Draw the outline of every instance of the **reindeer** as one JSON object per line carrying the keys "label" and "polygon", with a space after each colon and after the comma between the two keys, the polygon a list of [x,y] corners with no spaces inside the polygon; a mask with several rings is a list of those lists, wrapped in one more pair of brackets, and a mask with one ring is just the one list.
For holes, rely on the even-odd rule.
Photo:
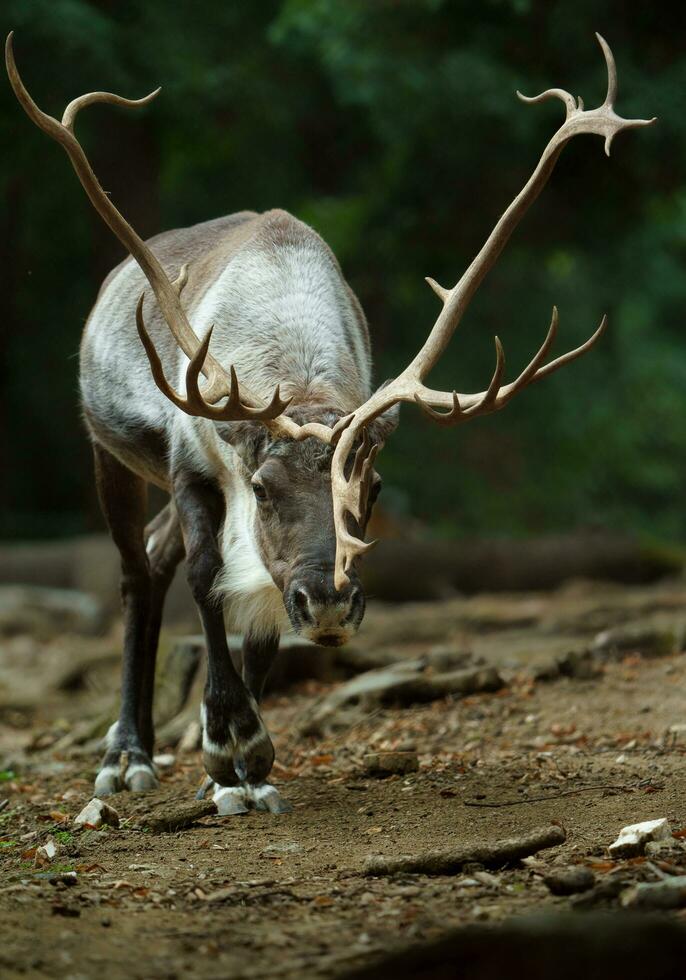
{"label": "reindeer", "polygon": [[[165,593],[183,555],[207,643],[208,677],[202,708],[204,766],[220,813],[240,813],[251,807],[278,813],[289,807],[268,780],[275,753],[257,705],[282,632],[287,626],[318,644],[339,645],[355,634],[364,615],[365,601],[355,566],[370,545],[363,537],[381,482],[374,468],[375,456],[397,425],[400,402],[415,403],[435,423],[448,427],[502,408],[517,393],[588,351],[603,334],[607,318],[582,346],[546,363],[559,325],[555,307],[544,344],[515,381],[502,385],[506,358],[496,337],[496,366],[487,390],[470,395],[432,390],[424,381],[445,350],[473,296],[526,211],[544,187],[566,142],[583,133],[604,136],[606,154],[617,132],[650,124],[654,120],[625,120],[614,113],[617,79],[613,53],[598,34],[608,71],[608,94],[600,107],[586,111],[581,100],[556,87],[524,102],[558,98],[566,105],[566,119],[550,140],[528,182],[508,207],[464,275],[451,290],[427,279],[443,306],[419,353],[398,376],[372,393],[370,345],[366,319],[332,252],[313,230],[284,211],[241,212],[142,241],[101,188],[73,131],[78,111],[100,102],[129,107],[146,105],[160,90],[138,101],[96,91],[71,101],[60,122],[38,109],[17,72],[10,33],[6,47],[7,70],[14,93],[31,120],[64,148],[92,205],[131,255],[105,279],[87,322],[81,348],[80,381],[83,412],[93,446],[97,486],[104,515],[121,557],[124,636],[121,707],[95,782],[95,795],[154,788],[152,705],[156,654]],[[244,634],[242,678],[234,667],[227,647],[224,606],[235,629]],[[146,528],[147,485],[165,489],[170,501]]]}

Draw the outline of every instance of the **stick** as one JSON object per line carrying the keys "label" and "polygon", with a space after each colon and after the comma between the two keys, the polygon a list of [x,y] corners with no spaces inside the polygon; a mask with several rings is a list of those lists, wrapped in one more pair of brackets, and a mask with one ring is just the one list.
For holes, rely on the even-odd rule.
{"label": "stick", "polygon": [[600,784],[602,785],[590,786],[566,790],[553,794],[543,796],[531,797],[524,797],[506,801],[494,802],[483,802],[475,800],[467,800],[463,801],[464,805],[470,807],[497,808],[536,802],[544,802],[550,800],[554,800],[565,796],[576,795],[585,792],[597,790],[619,790],[627,792],[633,791],[634,787],[626,785],[606,784]]}
{"label": "stick", "polygon": [[418,855],[395,857],[373,856],[367,859],[363,873],[368,876],[378,876],[399,873],[438,875],[458,873],[465,864],[474,862],[489,867],[499,867],[516,861],[544,849],[562,844],[566,839],[566,833],[560,826],[552,824],[545,827],[536,829],[521,837],[504,839],[491,844],[484,844],[453,850],[433,851]]}

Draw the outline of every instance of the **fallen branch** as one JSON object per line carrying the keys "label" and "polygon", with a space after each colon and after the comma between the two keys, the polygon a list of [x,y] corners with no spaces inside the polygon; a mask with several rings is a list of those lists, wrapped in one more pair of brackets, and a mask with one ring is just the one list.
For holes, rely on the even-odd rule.
{"label": "fallen branch", "polygon": [[363,872],[366,876],[378,876],[399,873],[437,875],[457,874],[466,864],[477,863],[487,867],[502,867],[547,848],[564,844],[567,835],[560,826],[552,824],[545,827],[536,829],[520,837],[503,839],[491,844],[484,844],[452,850],[433,851],[418,855],[395,857],[373,856],[367,859]]}
{"label": "fallen branch", "polygon": [[586,792],[598,790],[615,790],[627,792],[634,792],[634,787],[626,785],[608,784],[602,784],[600,785],[590,786],[565,790],[550,795],[518,798],[513,800],[494,802],[486,802],[475,800],[467,800],[463,801],[465,806],[487,808],[497,808],[506,807],[528,803],[543,802]]}

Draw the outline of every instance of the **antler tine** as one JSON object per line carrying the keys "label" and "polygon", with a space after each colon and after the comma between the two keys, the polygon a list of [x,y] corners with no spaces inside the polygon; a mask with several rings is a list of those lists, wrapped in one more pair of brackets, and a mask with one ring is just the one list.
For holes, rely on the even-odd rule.
{"label": "antler tine", "polygon": [[416,392],[414,396],[415,401],[425,415],[433,421],[445,427],[454,425],[472,416],[490,411],[495,403],[501,390],[501,383],[505,368],[505,355],[500,339],[496,335],[495,339],[496,355],[496,366],[487,390],[478,399],[475,403],[466,409],[462,409],[461,396],[455,391],[451,392],[452,402],[452,408],[447,412],[439,412],[434,409]]}
{"label": "antler tine", "polygon": [[136,321],[138,333],[147,355],[155,382],[162,393],[174,404],[183,410],[185,405],[183,400],[167,381],[162,363],[156,348],[146,329],[142,310],[145,297],[144,292],[139,298],[136,309]]}
{"label": "antler tine", "polygon": [[491,405],[495,402],[500,389],[501,383],[505,368],[505,356],[501,341],[498,336],[495,337],[496,357],[496,366],[489,386],[481,402],[473,409],[467,409],[465,413],[468,416],[482,410],[489,410]]}
{"label": "antler tine", "polygon": [[172,283],[179,297],[180,297],[187,283],[188,275],[188,263],[184,263],[181,268],[177,277]]}
{"label": "antler tine", "polygon": [[560,88],[552,88],[532,97],[525,96],[520,90],[516,90],[517,97],[523,102],[527,104],[538,104],[552,98],[558,98],[566,105],[567,113],[567,118],[578,110],[579,104],[572,94]]}
{"label": "antler tine", "polygon": [[559,321],[559,316],[557,307],[553,306],[551,321],[545,338],[539,349],[527,366],[520,374],[518,378],[508,386],[507,400],[532,381],[554,342],[557,336]]}
{"label": "antler tine", "polygon": [[431,407],[417,392],[413,397],[415,402],[426,416],[431,420],[442,426],[446,427],[455,424],[463,419],[465,414],[462,408],[459,395],[455,390],[451,393],[452,403],[452,407],[446,412],[440,412]]}
{"label": "antler tine", "polygon": [[209,328],[189,362],[186,372],[186,399],[182,398],[171,386],[167,380],[158,353],[145,325],[143,313],[144,294],[141,294],[136,309],[136,321],[139,335],[149,358],[154,379],[161,391],[178,407],[188,414],[217,421],[239,421],[243,420],[270,421],[280,416],[290,403],[290,399],[284,400],[280,398],[279,386],[277,386],[270,402],[262,409],[249,407],[242,403],[237,375],[233,366],[230,367],[230,383],[226,405],[219,407],[208,403],[199,386],[199,377],[208,352],[214,326]]}
{"label": "antler tine", "polygon": [[530,382],[538,381],[578,358],[588,351],[595,345],[605,332],[608,324],[608,320],[605,314],[601,320],[600,324],[593,334],[582,344],[578,347],[560,356],[537,370]]}
{"label": "antler tine", "polygon": [[614,106],[617,96],[618,79],[615,60],[612,52],[607,42],[601,34],[596,32],[595,36],[603,52],[606,63],[608,79],[607,93],[603,105],[606,106]]}
{"label": "antler tine", "polygon": [[134,108],[147,105],[158,96],[162,89],[159,87],[148,95],[136,100],[128,99],[112,93],[104,92],[96,92],[88,93],[76,98],[69,103],[62,116],[62,126],[73,134],[76,117],[80,110],[94,104],[102,103]]}

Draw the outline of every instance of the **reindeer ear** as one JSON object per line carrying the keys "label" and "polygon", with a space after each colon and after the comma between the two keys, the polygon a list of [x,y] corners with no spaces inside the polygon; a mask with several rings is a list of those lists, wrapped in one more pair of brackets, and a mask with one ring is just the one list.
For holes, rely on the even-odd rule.
{"label": "reindeer ear", "polygon": [[[375,419],[367,426],[367,430],[372,443],[382,446],[398,426],[400,406],[397,402]],[[386,381],[380,386],[379,391],[383,390],[390,382]]]}
{"label": "reindeer ear", "polygon": [[269,432],[261,425],[254,422],[220,422],[215,424],[216,431],[222,440],[233,448],[250,473],[254,473],[260,466],[269,442]]}

